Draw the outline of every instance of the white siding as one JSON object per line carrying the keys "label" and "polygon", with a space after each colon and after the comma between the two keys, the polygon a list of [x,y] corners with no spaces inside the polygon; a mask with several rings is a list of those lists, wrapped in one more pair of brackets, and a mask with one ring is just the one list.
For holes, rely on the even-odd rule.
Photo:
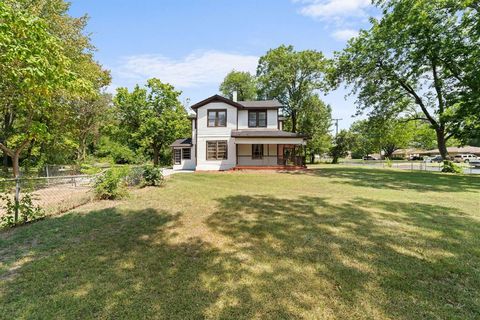
{"label": "white siding", "polygon": [[278,112],[275,108],[275,110],[267,110],[267,127],[265,128],[249,128],[248,125],[248,110],[239,110],[238,113],[238,129],[253,129],[257,130],[262,129],[267,129],[271,130],[274,129],[278,129]]}
{"label": "white siding", "polygon": [[[237,129],[237,108],[224,103],[217,102],[208,104],[197,109],[197,163],[196,170],[227,170],[234,167],[236,164],[236,156],[235,139],[231,137],[231,131]],[[206,141],[210,140],[226,140],[228,144],[228,152],[226,160],[206,160]],[[227,127],[207,127],[207,111],[214,109],[227,109]]]}
{"label": "white siding", "polygon": [[[174,170],[195,170],[195,147],[190,147],[191,151],[191,157],[190,159],[181,159],[181,163],[179,164],[174,164],[173,167]],[[182,148],[174,148],[177,149],[184,149]],[[183,155],[181,155],[182,157],[183,158]]]}

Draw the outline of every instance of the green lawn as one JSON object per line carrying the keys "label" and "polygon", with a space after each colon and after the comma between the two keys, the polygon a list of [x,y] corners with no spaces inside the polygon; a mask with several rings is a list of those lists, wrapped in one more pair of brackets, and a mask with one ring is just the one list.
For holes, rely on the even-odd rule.
{"label": "green lawn", "polygon": [[175,175],[161,188],[147,188],[134,191],[129,199],[119,202],[99,202],[87,205],[67,214],[5,232],[0,234],[0,318],[5,319],[106,319],[143,319],[148,318],[181,319],[438,319],[480,319],[480,177],[346,167],[323,166],[305,173],[232,173]]}

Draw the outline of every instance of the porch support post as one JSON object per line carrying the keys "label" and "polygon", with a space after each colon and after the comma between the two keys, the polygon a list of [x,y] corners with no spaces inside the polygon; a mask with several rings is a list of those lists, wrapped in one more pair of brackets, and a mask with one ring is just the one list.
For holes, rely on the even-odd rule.
{"label": "porch support post", "polygon": [[304,154],[303,165],[306,166],[306,162],[307,152],[306,145],[302,146],[305,148],[303,148],[304,150]]}
{"label": "porch support post", "polygon": [[238,144],[234,144],[236,145],[236,166],[238,166],[238,157],[239,159],[238,150]]}

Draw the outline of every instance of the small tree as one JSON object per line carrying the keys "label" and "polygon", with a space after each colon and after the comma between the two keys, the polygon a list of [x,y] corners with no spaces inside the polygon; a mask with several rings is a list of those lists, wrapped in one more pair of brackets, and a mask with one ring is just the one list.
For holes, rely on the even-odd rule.
{"label": "small tree", "polygon": [[346,157],[348,154],[348,152],[351,148],[353,143],[353,139],[354,139],[350,132],[349,132],[345,130],[341,130],[337,136],[335,137],[333,145],[330,149],[330,154],[332,158],[332,163],[337,165],[339,158]]}
{"label": "small tree", "polygon": [[220,92],[226,97],[232,99],[234,90],[238,95],[238,100],[242,101],[249,100],[255,100],[257,95],[256,81],[255,77],[248,72],[243,72],[232,70],[224,79],[219,88]]}

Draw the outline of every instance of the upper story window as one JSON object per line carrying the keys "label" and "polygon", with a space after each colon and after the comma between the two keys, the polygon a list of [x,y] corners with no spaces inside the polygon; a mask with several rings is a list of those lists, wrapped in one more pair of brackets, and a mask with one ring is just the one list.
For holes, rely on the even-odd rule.
{"label": "upper story window", "polygon": [[226,127],[227,110],[209,110],[207,111],[208,121],[207,126],[210,127]]}
{"label": "upper story window", "polygon": [[249,110],[248,117],[248,126],[251,127],[267,127],[267,111],[265,110],[259,111],[255,111]]}

